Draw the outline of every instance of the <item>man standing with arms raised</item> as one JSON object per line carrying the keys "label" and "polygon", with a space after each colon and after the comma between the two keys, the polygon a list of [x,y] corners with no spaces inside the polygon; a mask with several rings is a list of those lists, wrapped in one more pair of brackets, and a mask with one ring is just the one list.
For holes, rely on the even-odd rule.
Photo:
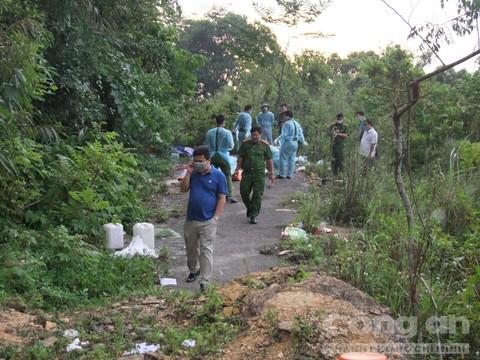
{"label": "man standing with arms raised", "polygon": [[238,201],[232,197],[232,184],[231,169],[229,159],[229,150],[233,149],[234,145],[233,135],[229,130],[225,129],[225,119],[223,115],[219,115],[215,116],[217,127],[208,130],[205,141],[209,149],[211,157],[211,164],[220,169],[226,177],[228,190],[227,197],[227,202],[233,203],[237,203]]}
{"label": "man standing with arms raised", "polygon": [[213,264],[213,246],[216,235],[218,221],[226,202],[227,186],[226,179],[222,172],[211,165],[209,151],[207,146],[200,146],[194,149],[193,156],[194,160],[187,165],[187,173],[180,185],[181,191],[186,192],[190,191],[186,221],[184,225],[184,235],[187,257],[187,262],[190,273],[186,281],[193,282],[200,275],[200,291],[205,292],[211,277]]}

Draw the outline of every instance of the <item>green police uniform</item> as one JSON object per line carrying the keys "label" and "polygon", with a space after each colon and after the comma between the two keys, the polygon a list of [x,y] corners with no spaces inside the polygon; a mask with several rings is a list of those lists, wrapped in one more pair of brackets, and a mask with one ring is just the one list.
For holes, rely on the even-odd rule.
{"label": "green police uniform", "polygon": [[341,137],[337,134],[344,133],[348,134],[348,125],[344,123],[338,123],[336,122],[329,127],[329,128],[332,139],[332,170],[334,175],[338,175],[338,173],[343,171],[344,155],[344,147],[346,142],[346,138]]}
{"label": "green police uniform", "polygon": [[261,206],[261,202],[265,186],[265,167],[266,161],[272,159],[272,153],[269,145],[262,142],[255,143],[251,140],[242,143],[238,155],[243,158],[242,169],[243,167],[242,179],[240,185],[240,191],[242,199],[247,209],[247,217],[255,217],[259,214]]}

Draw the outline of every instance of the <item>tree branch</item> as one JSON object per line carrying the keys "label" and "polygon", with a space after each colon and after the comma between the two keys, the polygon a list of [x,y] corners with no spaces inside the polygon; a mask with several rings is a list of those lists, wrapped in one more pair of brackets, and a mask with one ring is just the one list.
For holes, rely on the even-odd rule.
{"label": "tree branch", "polygon": [[409,87],[416,83],[418,84],[419,83],[441,73],[446,71],[455,66],[466,61],[475,56],[480,54],[480,49],[478,49],[470,54],[454,62],[447,65],[445,65],[432,72],[431,72],[413,80],[409,85]]}
{"label": "tree branch", "polygon": [[402,20],[410,29],[413,32],[418,35],[421,39],[428,47],[441,63],[441,64],[445,66],[445,64],[436,51],[432,48],[428,42],[402,15],[386,1],[384,0],[379,0],[383,3],[398,15]]}

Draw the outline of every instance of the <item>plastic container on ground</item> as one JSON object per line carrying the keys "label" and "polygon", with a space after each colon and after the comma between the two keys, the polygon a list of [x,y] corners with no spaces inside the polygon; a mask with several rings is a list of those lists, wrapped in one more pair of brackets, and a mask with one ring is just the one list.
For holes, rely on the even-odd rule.
{"label": "plastic container on ground", "polygon": [[155,235],[154,226],[153,224],[144,222],[145,223],[138,223],[134,225],[133,230],[133,236],[139,236],[143,239],[144,243],[148,248],[153,249],[154,249],[155,243]]}
{"label": "plastic container on ground", "polygon": [[108,249],[122,249],[124,246],[124,236],[123,225],[118,223],[110,223],[103,225],[104,230],[105,228],[106,236],[105,247]]}

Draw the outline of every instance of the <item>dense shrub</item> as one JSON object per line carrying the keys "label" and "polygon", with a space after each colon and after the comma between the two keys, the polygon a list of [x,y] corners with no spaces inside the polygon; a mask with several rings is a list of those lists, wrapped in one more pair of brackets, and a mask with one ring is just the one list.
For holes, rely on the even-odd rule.
{"label": "dense shrub", "polygon": [[100,235],[102,224],[113,221],[119,221],[128,224],[140,219],[142,214],[139,191],[143,179],[141,173],[136,169],[137,163],[134,156],[126,151],[120,143],[116,141],[114,133],[101,133],[93,131],[90,140],[85,142],[82,147],[73,146],[63,142],[44,145],[28,140],[21,141],[17,138],[11,139],[5,148],[14,169],[14,173],[0,172],[0,209],[5,219],[18,224],[24,224],[32,228],[47,228],[51,226],[63,225],[75,233],[88,235],[92,237]]}
{"label": "dense shrub", "polygon": [[112,300],[128,294],[152,291],[155,285],[155,260],[143,258],[126,259],[114,257],[109,253],[98,250],[84,241],[85,237],[77,235],[70,235],[65,227],[58,227],[47,231],[24,230],[20,228],[8,229],[1,234],[6,243],[1,246],[0,258],[3,265],[0,271],[0,299],[4,301],[16,299],[28,305],[49,310],[62,309],[73,306],[81,306]]}

